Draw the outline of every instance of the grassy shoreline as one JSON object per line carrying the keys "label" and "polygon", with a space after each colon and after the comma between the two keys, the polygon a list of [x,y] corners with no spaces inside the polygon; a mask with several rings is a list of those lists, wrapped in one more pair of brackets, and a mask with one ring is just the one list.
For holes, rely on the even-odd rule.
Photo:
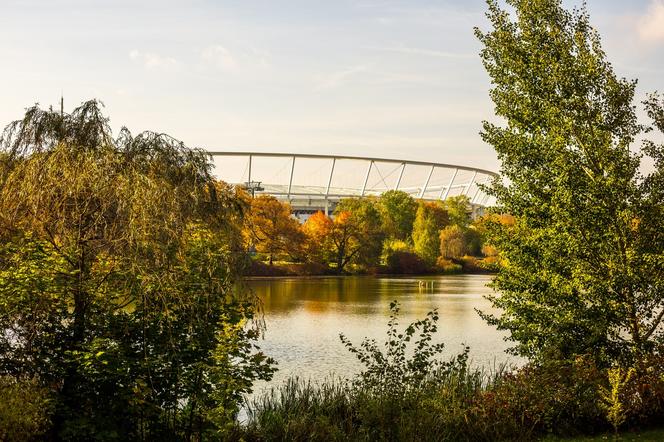
{"label": "grassy shoreline", "polygon": [[411,277],[474,274],[495,274],[493,270],[482,267],[482,259],[474,257],[469,257],[459,265],[457,271],[446,271],[436,268],[417,268],[400,271],[384,266],[379,266],[368,268],[358,268],[340,273],[336,272],[334,268],[312,263],[275,262],[271,265],[261,261],[253,260],[244,272],[244,277],[250,278],[265,277],[322,277],[355,276],[398,277],[396,276]]}

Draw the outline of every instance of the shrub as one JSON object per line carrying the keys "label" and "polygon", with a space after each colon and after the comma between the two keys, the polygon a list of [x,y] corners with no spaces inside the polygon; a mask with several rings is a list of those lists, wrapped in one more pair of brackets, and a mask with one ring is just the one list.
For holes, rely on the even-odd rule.
{"label": "shrub", "polygon": [[[624,376],[628,371],[632,374],[620,380],[618,387],[618,395],[616,399],[622,409],[625,424],[629,427],[640,426],[646,426],[659,423],[664,419],[664,356],[662,356],[662,348],[658,348],[631,367],[623,367],[620,372]],[[611,370],[606,374],[606,379],[610,380]],[[603,393],[608,392],[605,387]],[[607,418],[611,421],[607,412]],[[616,385],[608,385],[612,387]]]}
{"label": "shrub", "polygon": [[[553,433],[563,437],[609,431],[612,423],[630,428],[661,423],[664,413],[664,359],[657,350],[631,369],[632,376],[624,376],[624,370],[619,373],[616,392],[607,403],[608,374],[612,371],[597,367],[592,357],[584,356],[562,361],[559,354],[551,354],[540,363],[532,363],[509,371],[503,366],[492,374],[468,367],[468,348],[450,360],[440,360],[443,344],[432,344],[432,336],[437,330],[437,312],[430,312],[426,318],[401,329],[398,324],[399,306],[393,301],[385,344],[380,345],[374,340],[365,340],[357,347],[342,336],[342,342],[364,364],[364,370],[352,381],[333,381],[317,384],[294,379],[251,404],[248,425],[238,430],[239,437],[249,440],[397,440],[405,441],[452,440],[472,441],[531,440]],[[612,406],[615,412],[608,420],[604,404]]]}
{"label": "shrub", "polygon": [[513,372],[497,377],[494,383],[479,393],[472,404],[469,414],[472,418],[471,427],[473,432],[488,439],[530,439],[537,435],[553,432],[564,435],[571,435],[583,432],[591,432],[607,428],[599,405],[598,385],[603,381],[603,374],[595,366],[590,358],[581,357],[573,361],[552,361],[542,365],[527,365]]}
{"label": "shrub", "polygon": [[412,247],[406,242],[401,240],[395,239],[388,239],[384,241],[382,250],[381,254],[381,258],[380,262],[384,265],[389,266],[391,257],[396,253],[401,252],[412,252]]}
{"label": "shrub", "polygon": [[387,271],[393,274],[425,274],[431,271],[430,267],[415,253],[406,251],[402,252],[396,252],[389,257]]}
{"label": "shrub", "polygon": [[[438,310],[429,311],[425,319],[414,322],[401,331],[397,330],[400,309],[397,300],[390,303],[391,316],[388,323],[387,338],[383,345],[383,351],[374,339],[365,339],[358,347],[351,343],[345,335],[340,334],[340,339],[346,347],[366,367],[355,380],[353,384],[361,389],[391,396],[402,396],[410,391],[417,390],[434,378],[445,377],[453,373],[466,370],[469,348],[465,347],[463,352],[449,361],[444,361],[438,358],[444,348],[444,343],[431,344],[432,338],[437,331]],[[415,346],[411,351],[407,348],[412,342]]]}
{"label": "shrub", "polygon": [[483,273],[487,272],[487,270],[480,259],[473,256],[466,255],[461,258],[460,262],[463,269],[464,273]]}
{"label": "shrub", "polygon": [[52,402],[46,389],[39,386],[34,379],[17,380],[9,376],[0,376],[0,440],[9,442],[16,441],[36,440],[48,430],[51,422]]}
{"label": "shrub", "polygon": [[436,267],[445,274],[457,274],[463,272],[463,266],[443,257],[439,257],[436,263]]}

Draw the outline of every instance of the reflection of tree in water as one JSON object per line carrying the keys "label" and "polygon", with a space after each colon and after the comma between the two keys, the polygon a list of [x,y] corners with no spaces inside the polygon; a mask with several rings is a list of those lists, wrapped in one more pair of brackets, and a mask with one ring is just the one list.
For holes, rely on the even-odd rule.
{"label": "reflection of tree in water", "polygon": [[[404,278],[350,277],[298,278],[260,279],[249,281],[252,287],[263,301],[265,313],[276,312],[282,313],[297,309],[304,309],[313,313],[322,313],[330,311],[345,311],[349,314],[366,314],[380,312],[389,315],[388,305],[393,299],[398,299],[403,303],[405,315],[426,313],[435,304],[448,311],[451,315],[474,316],[474,310],[462,307],[467,300],[461,300],[471,296],[478,296],[489,292],[485,286],[487,278],[464,275],[459,276]],[[419,281],[424,281],[427,286],[423,289]]]}
{"label": "reflection of tree in water", "polygon": [[[491,278],[479,275],[452,275],[421,277],[325,277],[321,278],[256,280],[251,281],[252,286],[264,301],[267,327],[265,338],[261,345],[266,353],[278,360],[280,371],[275,379],[282,380],[293,374],[305,376],[323,377],[333,372],[340,374],[353,374],[358,367],[355,360],[340,343],[338,335],[341,331],[351,339],[359,342],[365,337],[381,339],[384,335],[385,318],[389,317],[389,303],[396,299],[402,306],[401,324],[406,324],[422,317],[433,308],[438,308],[440,316],[439,331],[435,339],[446,343],[446,351],[450,354],[458,353],[464,343],[470,345],[472,363],[490,366],[496,361],[500,362],[508,358],[502,351],[508,346],[502,339],[504,335],[487,325],[473,310],[489,308],[491,304],[481,296],[492,292],[485,286]],[[418,281],[422,279],[434,280],[434,291],[420,293]]]}

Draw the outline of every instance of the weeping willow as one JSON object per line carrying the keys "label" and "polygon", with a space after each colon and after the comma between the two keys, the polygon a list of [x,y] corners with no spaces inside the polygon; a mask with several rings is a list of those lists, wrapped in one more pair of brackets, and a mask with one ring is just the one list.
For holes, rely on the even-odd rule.
{"label": "weeping willow", "polygon": [[221,437],[237,411],[241,395],[250,390],[252,380],[271,376],[271,361],[253,348],[259,322],[253,319],[257,301],[240,283],[242,202],[231,187],[212,179],[210,158],[204,151],[190,148],[163,133],[144,132],[134,136],[124,127],[115,138],[98,101],[85,102],[70,114],[30,107],[22,119],[7,125],[0,141],[0,375],[35,379],[49,390],[54,404],[49,435],[56,438],[101,439],[199,439],[205,434]]}

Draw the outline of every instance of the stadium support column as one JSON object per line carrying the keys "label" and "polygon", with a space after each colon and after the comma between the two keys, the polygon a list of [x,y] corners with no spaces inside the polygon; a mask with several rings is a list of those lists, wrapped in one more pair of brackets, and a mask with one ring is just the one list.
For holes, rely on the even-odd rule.
{"label": "stadium support column", "polygon": [[363,197],[365,195],[366,187],[368,183],[369,178],[374,161],[372,160],[370,160],[369,167],[368,167],[366,175],[361,193],[361,197]]}
{"label": "stadium support column", "polygon": [[477,175],[477,171],[474,171],[471,179],[467,185],[464,191],[463,195],[467,196],[468,193],[471,187],[474,183],[474,181]]}
{"label": "stadium support column", "polygon": [[395,185],[394,190],[398,190],[400,184],[403,176],[406,165],[405,161],[404,163],[402,163],[401,169],[399,174]]}
{"label": "stadium support column", "polygon": [[329,194],[334,172],[336,162],[336,158],[332,158],[332,164],[330,173],[326,189],[325,198],[325,215],[329,217],[329,210],[328,206],[329,202]]}
{"label": "stadium support column", "polygon": [[[477,189],[473,197],[470,202],[472,203],[470,204],[474,204],[477,199],[482,192],[478,184]],[[481,184],[484,185],[488,183],[489,178],[488,177],[484,179]]]}
{"label": "stadium support column", "polygon": [[252,155],[249,155],[248,173],[248,178],[247,182],[251,182],[252,174]]}
{"label": "stadium support column", "polygon": [[435,165],[432,165],[426,180],[422,188],[418,197],[420,199],[422,199],[425,193],[435,168]]}
{"label": "stadium support column", "polygon": [[444,190],[445,190],[444,195],[443,193],[443,189],[441,189],[441,192],[439,196],[439,199],[444,200],[442,201],[446,200],[453,185],[459,170],[458,168],[455,168],[453,175],[448,185]]}
{"label": "stadium support column", "polygon": [[293,177],[294,171],[295,161],[296,157],[294,156],[293,155],[292,160],[290,174],[289,180],[288,191],[287,199],[290,204],[290,197],[292,186]]}

